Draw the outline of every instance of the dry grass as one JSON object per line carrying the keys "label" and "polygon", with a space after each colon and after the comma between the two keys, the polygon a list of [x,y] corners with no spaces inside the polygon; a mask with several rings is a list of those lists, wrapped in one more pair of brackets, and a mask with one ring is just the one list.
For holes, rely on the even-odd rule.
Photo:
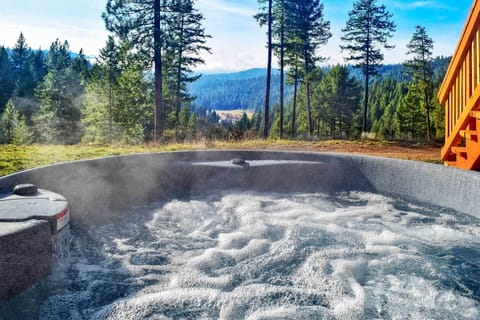
{"label": "dry grass", "polygon": [[440,147],[417,144],[366,140],[352,141],[337,140],[319,141],[266,140],[257,139],[238,142],[210,141],[202,141],[193,143],[173,144],[162,145],[148,144],[137,146],[125,146],[121,145],[101,146],[84,145],[66,146],[39,145],[25,146],[0,145],[0,176],[40,166],[83,159],[88,159],[119,155],[172,151],[203,150],[215,149],[220,150],[232,149],[243,150],[277,150],[300,151],[327,152],[352,153],[440,163]]}

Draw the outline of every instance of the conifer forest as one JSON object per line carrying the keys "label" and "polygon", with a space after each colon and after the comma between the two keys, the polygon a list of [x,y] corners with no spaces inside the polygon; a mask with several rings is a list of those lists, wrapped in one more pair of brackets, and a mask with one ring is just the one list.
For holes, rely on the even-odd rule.
{"label": "conifer forest", "polygon": [[[25,35],[19,31],[17,42],[0,44],[0,144],[130,144],[180,142],[206,139],[239,140],[259,137],[277,139],[356,139],[362,137],[382,139],[434,142],[444,138],[444,110],[436,98],[438,89],[447,70],[450,57],[433,57],[434,41],[423,26],[413,26],[404,62],[397,65],[384,65],[384,56],[388,55],[396,30],[395,18],[386,6],[375,0],[354,0],[341,30],[341,49],[347,58],[342,65],[331,65],[321,51],[332,36],[332,29],[321,0],[258,0],[258,13],[252,17],[265,31],[265,69],[254,70],[255,74],[246,79],[234,75],[202,75],[194,70],[206,62],[201,58],[211,51],[207,43],[211,37],[204,28],[204,15],[197,9],[195,0],[107,0],[102,16],[109,34],[98,56],[92,59],[81,52],[72,52],[67,39],[53,39],[49,48],[31,48]],[[234,121],[221,119],[217,113],[222,107],[246,110],[243,117]]]}

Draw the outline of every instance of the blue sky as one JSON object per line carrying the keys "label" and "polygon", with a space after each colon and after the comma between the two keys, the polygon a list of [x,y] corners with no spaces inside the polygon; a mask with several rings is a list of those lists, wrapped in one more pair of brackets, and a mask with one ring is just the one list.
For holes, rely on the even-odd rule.
{"label": "blue sky", "polygon": [[[28,43],[33,48],[48,48],[54,39],[68,40],[73,51],[78,51],[82,47],[87,54],[94,56],[98,54],[98,49],[104,45],[107,36],[101,16],[106,0],[67,1],[63,0],[19,0],[15,1],[4,1],[0,14],[0,45],[13,46],[20,32],[24,33]],[[197,0],[197,6],[206,18],[204,24],[208,33],[213,36],[209,43],[213,50],[213,54],[204,56],[208,64],[200,67],[198,71],[211,72],[224,72],[241,70],[254,67],[264,67],[266,58],[265,45],[265,30],[259,28],[252,15],[257,11],[257,0]],[[393,13],[398,28],[392,41],[396,48],[385,53],[385,64],[405,61],[406,44],[410,39],[416,25],[424,25],[435,43],[434,55],[452,55],[473,1],[471,0],[409,0],[405,1],[395,0],[378,0],[386,5],[388,10]],[[338,48],[341,34],[340,30],[344,27],[348,12],[352,7],[353,1],[339,0],[325,0],[325,16],[331,23],[333,36],[328,45],[320,50],[320,54],[330,59],[326,63],[344,63],[343,55]]]}

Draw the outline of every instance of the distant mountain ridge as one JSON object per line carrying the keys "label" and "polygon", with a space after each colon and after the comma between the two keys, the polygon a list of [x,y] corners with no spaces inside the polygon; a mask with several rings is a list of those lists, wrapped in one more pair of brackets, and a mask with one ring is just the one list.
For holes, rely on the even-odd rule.
{"label": "distant mountain ridge", "polygon": [[[263,109],[266,80],[266,74],[267,70],[264,68],[255,68],[231,73],[203,74],[200,79],[189,85],[189,93],[197,99],[194,102],[194,109],[229,110],[241,109],[246,110],[259,110]],[[380,80],[392,78],[400,82],[411,80],[403,73],[403,64],[389,64],[379,68],[379,76],[374,80]],[[442,80],[449,64],[451,57],[437,57],[432,63],[432,68],[434,72],[434,80],[437,82]],[[271,99],[272,105],[279,104],[279,97],[280,73],[278,69],[274,69],[272,73],[272,84]],[[363,75],[360,69],[348,65],[351,75],[363,82]],[[285,98],[287,102],[293,95],[293,90],[292,86],[286,85],[285,90]],[[326,66],[322,68],[326,73],[330,70],[331,66]]]}
{"label": "distant mountain ridge", "polygon": [[[266,77],[267,68],[252,68],[250,69],[235,72],[215,73],[206,73],[201,77],[214,78],[219,78],[227,80],[241,80],[254,78],[261,77]],[[273,68],[272,73],[274,75],[278,75],[280,74],[279,70]]]}
{"label": "distant mountain ridge", "polygon": [[[199,80],[189,85],[189,93],[196,98],[194,105],[195,110],[199,108],[221,110],[233,110],[237,109],[250,110],[259,110],[263,106],[266,81],[266,69],[258,68],[251,69],[232,73],[204,74]],[[273,89],[279,87],[280,83],[280,73],[277,69],[272,72],[272,86],[271,97],[273,104],[278,103],[279,99],[279,90]],[[293,91],[290,86],[286,86],[285,98],[292,96]]]}

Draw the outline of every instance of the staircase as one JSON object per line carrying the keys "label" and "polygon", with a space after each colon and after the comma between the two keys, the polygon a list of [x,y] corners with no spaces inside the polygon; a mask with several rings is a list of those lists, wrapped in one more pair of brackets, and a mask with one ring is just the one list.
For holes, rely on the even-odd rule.
{"label": "staircase", "polygon": [[480,0],[474,0],[472,8],[448,70],[438,95],[440,101],[445,107],[445,143],[440,156],[446,165],[469,170],[480,170]]}

